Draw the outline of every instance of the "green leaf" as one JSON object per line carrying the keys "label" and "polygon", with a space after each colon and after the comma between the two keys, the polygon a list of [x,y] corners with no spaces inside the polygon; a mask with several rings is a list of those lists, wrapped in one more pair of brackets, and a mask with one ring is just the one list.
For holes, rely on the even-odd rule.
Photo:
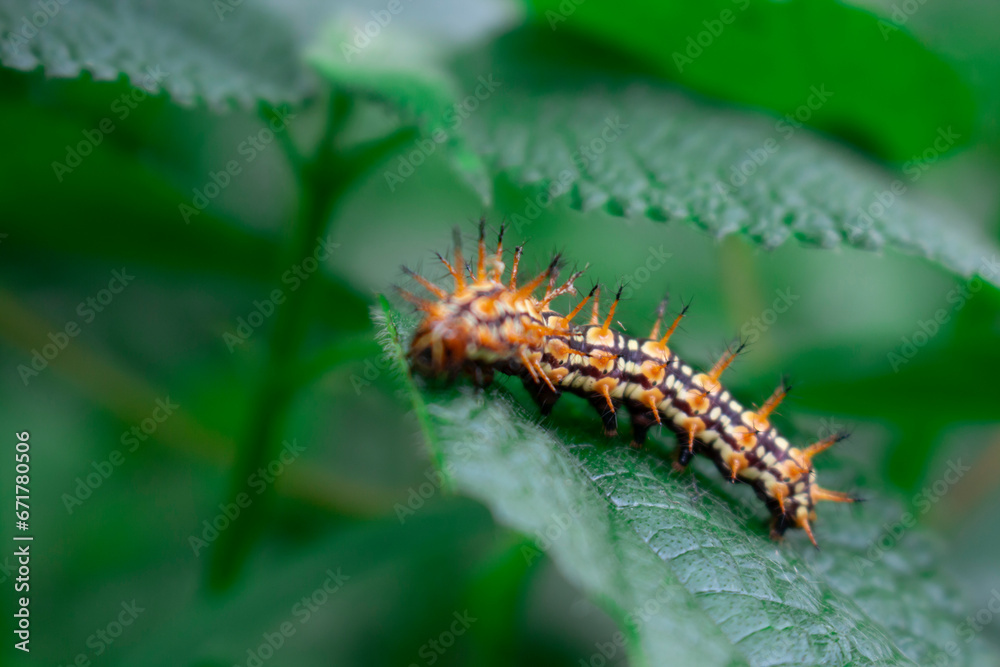
{"label": "green leaf", "polygon": [[[162,172],[136,156],[127,141],[117,142],[122,130],[105,138],[79,165],[63,175],[53,169],[56,164],[65,166],[67,151],[80,143],[82,129],[75,119],[12,99],[0,105],[0,124],[25,130],[9,134],[5,147],[7,159],[0,162],[0,198],[5,202],[5,230],[23,252],[56,253],[71,257],[99,258],[133,264],[148,264],[178,272],[193,271],[227,276],[272,289],[286,269],[278,253],[281,238],[256,232],[210,208],[198,213],[191,224],[185,224],[178,205],[189,204],[191,195],[172,186]],[[319,316],[338,329],[349,331],[367,330],[368,297],[337,276],[320,275],[322,302],[339,304],[336,312],[321,308]],[[95,131],[98,120],[85,131]]]}
{"label": "green leaf", "polygon": [[[975,223],[939,202],[927,202],[918,189],[925,168],[912,166],[899,175],[886,172],[860,156],[785,121],[717,107],[655,82],[618,74],[602,74],[603,64],[582,45],[529,31],[518,31],[499,40],[489,52],[465,55],[458,66],[468,83],[488,72],[501,82],[500,92],[489,97],[463,127],[471,143],[497,175],[530,194],[499,204],[517,229],[537,217],[537,203],[547,203],[546,190],[554,196],[569,195],[570,206],[581,210],[602,209],[611,214],[693,222],[720,238],[740,231],[770,249],[793,237],[828,249],[844,245],[874,250],[889,248],[926,257],[965,277],[977,272],[1000,286],[1000,270],[991,269],[998,248]],[[954,129],[941,129],[942,145],[954,141]]]}
{"label": "green leaf", "polygon": [[430,155],[439,149],[446,153],[457,173],[487,202],[492,198],[489,181],[483,161],[469,147],[462,134],[455,131],[463,120],[456,112],[455,100],[461,97],[459,84],[444,63],[446,53],[442,47],[407,31],[404,26],[393,26],[393,35],[377,35],[364,41],[357,37],[359,28],[348,20],[340,19],[330,23],[322,37],[307,51],[307,60],[332,85],[353,95],[376,101],[395,111],[403,122],[418,127],[423,137],[408,146],[391,172],[398,180],[388,177],[387,184],[391,191]]}
{"label": "green leaf", "polygon": [[[283,660],[261,664],[328,665],[367,664],[407,664],[433,629],[452,621],[451,615],[459,606],[461,589],[455,582],[463,582],[495,538],[495,529],[481,508],[468,502],[453,503],[435,512],[422,512],[402,526],[394,515],[365,523],[342,526],[290,551],[287,545],[295,540],[286,533],[279,538],[277,556],[254,559],[244,583],[224,598],[193,594],[193,589],[165,591],[186,610],[150,627],[143,641],[132,648],[122,663],[148,666],[257,664],[252,656],[268,633],[273,633],[285,622],[295,629],[287,645],[274,656]],[[309,603],[308,598],[319,590],[331,572],[345,576],[346,582],[321,603]],[[381,606],[377,619],[358,612],[375,599]],[[377,627],[394,637],[389,643],[368,629]],[[432,626],[412,644],[410,634],[424,630],[424,622]],[[414,596],[423,601],[421,605],[408,604]],[[180,645],[176,637],[186,637]]]}
{"label": "green leaf", "polygon": [[123,75],[135,86],[154,92],[165,90],[177,102],[188,106],[202,100],[214,108],[225,108],[234,102],[249,108],[262,99],[273,104],[300,101],[310,92],[308,73],[300,61],[296,34],[286,19],[248,2],[241,3],[186,0],[153,4],[136,0],[55,0],[45,3],[28,0],[13,0],[0,5],[0,63],[7,67],[26,71],[42,68],[48,77],[73,78],[87,72],[96,80],[115,80]]}
{"label": "green leaf", "polygon": [[573,3],[562,0],[529,0],[539,23],[558,31],[576,31],[630,55],[656,72],[701,92],[730,101],[771,109],[782,115],[795,112],[806,102],[812,88],[822,86],[836,94],[816,110],[806,110],[809,125],[841,136],[886,159],[904,162],[933,144],[940,127],[954,126],[964,144],[971,139],[976,111],[970,89],[954,69],[905,30],[872,13],[830,0],[794,0],[787,2],[754,2],[750,0],[713,0],[702,2],[632,0],[616,3]]}
{"label": "green leaf", "polygon": [[321,39],[309,49],[305,58],[330,81],[348,91],[383,101],[396,109],[405,119],[424,123],[433,129],[443,124],[442,113],[457,94],[455,79],[441,66],[442,54],[437,46],[402,30],[391,36],[370,38],[362,42],[351,29],[354,25],[344,20],[335,20],[327,28]]}
{"label": "green leaf", "polygon": [[[935,546],[919,529],[905,529],[899,541],[879,552],[885,524],[901,521],[899,506],[875,498],[859,507],[825,506],[817,526],[823,552],[815,552],[802,535],[793,535],[780,547],[767,539],[756,498],[720,492],[717,475],[697,476],[696,487],[671,471],[663,459],[625,447],[592,443],[595,418],[581,413],[578,421],[587,426],[552,431],[540,426],[501,391],[423,391],[406,374],[400,336],[401,318],[383,301],[383,312],[375,315],[385,328],[386,351],[394,356],[415,404],[428,444],[458,490],[487,504],[498,521],[536,538],[539,550],[524,553],[529,560],[546,551],[569,579],[607,610],[623,628],[630,664],[767,665],[931,665],[937,655],[951,649],[955,665],[987,665],[1000,658],[992,648],[963,642],[956,631],[964,606],[943,577]],[[826,475],[824,481],[846,483],[844,476]]]}
{"label": "green leaf", "polygon": [[855,3],[875,7],[882,16],[887,17],[879,23],[887,32],[889,39],[912,32],[924,42],[933,45],[935,51],[947,57],[975,90],[982,138],[996,150],[1000,149],[1000,52],[996,47],[1000,34],[1000,5],[978,0],[957,0],[946,3],[923,3],[905,6],[892,0],[878,0],[874,2]]}

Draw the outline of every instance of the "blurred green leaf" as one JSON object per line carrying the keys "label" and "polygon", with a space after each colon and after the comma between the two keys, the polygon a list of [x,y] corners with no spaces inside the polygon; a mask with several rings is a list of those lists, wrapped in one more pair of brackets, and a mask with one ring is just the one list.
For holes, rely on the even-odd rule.
{"label": "blurred green leaf", "polygon": [[[118,133],[108,136],[66,174],[54,171],[54,164],[66,164],[67,150],[81,141],[81,129],[74,119],[16,98],[0,105],[0,126],[19,129],[6,135],[5,151],[11,159],[0,161],[0,197],[6,205],[5,232],[24,251],[149,264],[179,272],[207,273],[232,277],[253,284],[275,283],[288,266],[281,263],[279,234],[255,231],[208,206],[186,225],[178,207],[190,203],[190,195],[180,191],[161,169],[163,165],[136,150],[129,142],[117,143]],[[338,311],[318,310],[318,317],[342,330],[355,331],[368,329],[367,297],[341,279],[323,272],[318,278],[324,302],[338,303]]]}
{"label": "blurred green leaf", "polygon": [[[482,160],[469,148],[463,135],[454,130],[462,123],[455,102],[461,95],[457,81],[444,65],[445,54],[442,48],[397,26],[391,37],[368,37],[356,27],[353,33],[347,21],[335,21],[307,54],[307,60],[335,87],[360,97],[377,101],[399,113],[401,120],[419,127],[423,136],[405,147],[404,156],[416,152],[418,161],[410,166],[410,172],[441,146],[448,156],[459,175],[487,202],[491,197],[488,177]],[[410,174],[405,171],[396,181],[386,181],[391,191]]]}
{"label": "blurred green leaf", "polygon": [[[481,506],[465,501],[439,504],[437,510],[426,509],[402,524],[393,516],[362,523],[336,526],[309,544],[288,549],[289,536],[283,534],[280,548],[255,558],[247,581],[225,596],[192,595],[190,588],[179,602],[185,611],[165,618],[122,664],[148,665],[190,665],[199,660],[215,660],[224,665],[243,664],[285,622],[294,628],[283,650],[275,651],[276,664],[314,665],[365,664],[397,664],[416,657],[419,644],[452,621],[451,614],[466,607],[456,580],[463,581],[473,566],[489,548],[497,531]],[[337,592],[314,598],[331,572],[344,578]],[[392,641],[386,641],[386,629],[391,628]],[[186,638],[179,646],[177,637]]]}
{"label": "blurred green leaf", "polygon": [[48,77],[73,78],[86,71],[96,80],[115,80],[124,75],[135,86],[154,92],[165,89],[177,103],[189,105],[202,101],[219,110],[235,103],[248,108],[263,100],[273,103],[301,101],[311,90],[307,71],[301,64],[296,34],[287,18],[247,2],[203,2],[187,0],[153,4],[136,0],[79,0],[42,3],[29,0],[11,0],[0,5],[0,62],[7,67],[26,71],[42,68]]}
{"label": "blurred green leaf", "polygon": [[[408,381],[429,445],[458,490],[488,504],[498,521],[537,538],[538,549],[524,552],[528,560],[546,551],[570,579],[609,611],[622,627],[632,664],[767,665],[898,665],[929,664],[948,649],[961,665],[994,665],[1000,654],[980,645],[958,647],[957,624],[965,607],[941,575],[935,547],[918,528],[910,531],[908,547],[875,556],[869,550],[883,534],[883,524],[899,520],[899,508],[888,502],[870,502],[849,512],[847,507],[825,507],[818,530],[823,551],[817,554],[799,534],[778,548],[765,536],[762,523],[751,519],[758,507],[708,493],[699,497],[658,458],[621,447],[600,447],[588,442],[588,429],[567,429],[555,434],[537,425],[500,392],[424,391]],[[383,300],[386,348],[405,374],[398,317]]]}
{"label": "blurred green leaf", "polygon": [[512,644],[509,638],[517,636],[517,625],[527,582],[526,575],[533,567],[522,555],[524,546],[532,544],[515,534],[516,538],[500,545],[494,554],[484,560],[465,594],[470,603],[476,603],[482,611],[477,624],[470,632],[470,639],[474,646],[475,664],[484,667],[518,664],[517,646]]}
{"label": "blurred green leaf", "polygon": [[[458,172],[490,202],[481,172],[483,160],[496,178],[508,178],[535,197],[510,213],[517,229],[552,197],[569,194],[573,206],[585,210],[601,207],[611,214],[694,221],[719,237],[742,231],[765,247],[775,247],[791,237],[825,247],[846,245],[875,250],[889,247],[930,258],[962,275],[989,272],[996,246],[971,220],[914,192],[927,167],[951,148],[967,140],[970,131],[964,124],[935,126],[926,162],[905,165],[902,174],[889,174],[864,159],[809,133],[796,119],[771,120],[711,106],[653,82],[619,74],[600,74],[609,68],[587,45],[530,30],[515,31],[482,51],[462,54],[454,60],[452,75],[439,65],[440,53],[423,45],[408,47],[405,41],[375,40],[359,50],[343,28],[333,30],[311,56],[313,62],[335,86],[362,88],[421,125],[423,136],[384,173],[390,193],[443,142]],[[821,82],[804,90],[811,103],[823,109],[841,96]],[[456,90],[475,91],[475,95],[448,105]],[[1000,271],[988,277],[1000,285]],[[844,8],[852,16],[871,16]]]}
{"label": "blurred green leaf", "polygon": [[953,126],[963,145],[971,140],[976,109],[968,86],[946,62],[905,30],[874,14],[831,0],[795,0],[788,2],[754,2],[750,0],[713,0],[705,2],[630,0],[613,4],[556,0],[528,0],[538,22],[556,31],[576,31],[637,58],[657,73],[721,99],[770,109],[782,114],[793,114],[806,102],[814,86],[831,90],[834,96],[817,109],[809,111],[808,125],[842,136],[879,156],[895,161],[906,161],[932,145],[940,128]]}
{"label": "blurred green leaf", "polygon": [[996,47],[1000,34],[1000,4],[978,0],[955,0],[945,3],[919,3],[915,5],[898,3],[893,0],[870,0],[864,4],[877,6],[880,14],[884,16],[883,26],[888,26],[889,39],[894,39],[911,31],[936,51],[948,57],[975,90],[983,138],[996,150],[1000,149],[1000,51]]}
{"label": "blurred green leaf", "polygon": [[405,31],[399,31],[390,38],[369,37],[360,32],[351,32],[352,25],[345,21],[336,20],[328,26],[323,35],[307,52],[305,59],[333,83],[350,92],[385,102],[397,110],[404,119],[424,123],[432,129],[442,125],[444,109],[457,94],[456,82],[441,64],[443,56],[439,47]]}
{"label": "blurred green leaf", "polygon": [[[767,248],[776,247],[791,237],[827,248],[849,245],[876,251],[886,247],[927,257],[962,275],[989,273],[993,256],[1000,250],[972,221],[922,198],[914,185],[924,173],[915,167],[894,177],[864,159],[787,122],[714,107],[674,90],[640,79],[595,75],[601,63],[582,66],[589,60],[582,46],[533,31],[518,31],[499,40],[490,51],[461,58],[460,68],[469,82],[488,73],[501,82],[498,93],[486,99],[462,129],[493,170],[530,192],[519,209],[508,210],[513,228],[521,229],[551,197],[568,194],[572,205],[582,210],[601,208],[614,215],[686,220],[700,225],[719,238],[740,231]],[[988,277],[1000,286],[1000,270]],[[943,144],[955,138],[942,131]],[[575,63],[571,65],[548,65],[559,60]]]}

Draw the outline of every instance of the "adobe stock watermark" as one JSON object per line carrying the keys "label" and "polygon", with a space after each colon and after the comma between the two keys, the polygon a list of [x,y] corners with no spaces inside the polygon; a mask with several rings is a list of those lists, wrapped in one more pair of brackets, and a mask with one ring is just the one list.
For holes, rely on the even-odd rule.
{"label": "adobe stock watermark", "polygon": [[[892,180],[888,187],[876,193],[867,207],[857,209],[857,220],[846,223],[848,241],[854,242],[864,235],[908,190],[907,184],[900,178]],[[901,166],[905,177],[911,184],[917,182],[941,157],[947,151],[961,139],[961,135],[948,126],[947,128],[938,128],[937,135],[932,144],[919,155],[913,156]]]}
{"label": "adobe stock watermark", "polygon": [[[733,493],[727,497],[728,502],[721,506],[722,512],[730,512],[736,524],[748,524],[755,522],[759,525],[765,508],[760,502],[756,495],[751,493]],[[815,440],[822,439],[830,435],[844,431],[844,425],[834,417],[829,418],[820,418]],[[707,494],[697,490],[697,485],[690,486],[698,492],[695,498],[699,500]]]}
{"label": "adobe stock watermark", "polygon": [[544,210],[549,206],[554,199],[566,193],[577,178],[572,170],[566,169],[561,171],[557,178],[541,189],[533,196],[529,195],[524,198],[524,208],[518,213],[511,214],[506,220],[508,229],[513,230],[518,237],[523,237],[525,227],[539,218]]}
{"label": "adobe stock watermark", "polygon": [[245,483],[247,490],[239,492],[232,502],[218,504],[219,512],[213,518],[202,520],[202,530],[200,535],[191,534],[188,539],[194,555],[198,556],[202,550],[214,541],[239,518],[243,510],[251,506],[255,498],[259,496],[283,474],[289,466],[297,460],[306,447],[297,445],[297,439],[290,442],[285,440],[278,457],[249,475]]}
{"label": "adobe stock watermark", "polygon": [[967,616],[956,628],[956,633],[967,644],[971,643],[986,627],[993,623],[994,619],[1000,614],[1000,590],[995,588],[990,591],[990,596],[986,604],[975,613]]}
{"label": "adobe stock watermark", "polygon": [[731,0],[736,7],[736,11],[729,9],[722,9],[717,18],[703,20],[702,25],[705,29],[692,36],[688,36],[684,52],[674,51],[672,55],[673,61],[678,72],[682,73],[684,68],[690,65],[704,53],[706,49],[710,48],[723,33],[726,27],[734,23],[739,13],[745,11],[750,4],[750,0]]}
{"label": "adobe stock watermark", "polygon": [[967,283],[949,290],[946,296],[946,302],[952,305],[950,309],[938,308],[931,317],[925,320],[918,320],[916,329],[908,335],[901,337],[901,345],[895,347],[887,353],[887,359],[893,371],[897,374],[902,366],[909,363],[930,340],[936,336],[944,325],[951,320],[953,315],[962,310],[968,301],[983,288],[984,279],[992,279],[1000,275],[1000,258],[994,254],[991,258],[982,257],[980,272]]}
{"label": "adobe stock watermark", "polygon": [[824,418],[819,419],[819,427],[817,430],[817,439],[822,440],[837,433],[841,433],[845,431],[845,425],[834,417]]}
{"label": "adobe stock watermark", "polygon": [[606,117],[591,140],[577,145],[570,157],[576,171],[568,168],[562,170],[545,187],[540,189],[533,195],[528,195],[523,199],[524,207],[518,212],[512,213],[506,217],[506,228],[520,237],[524,235],[524,229],[540,217],[543,211],[550,206],[553,200],[567,193],[582,173],[586,171],[592,163],[607,151],[610,145],[614,144],[630,126],[617,115],[613,117]]}
{"label": "adobe stock watermark", "polygon": [[911,500],[917,512],[906,511],[902,513],[897,521],[883,524],[883,531],[870,545],[864,556],[854,556],[854,565],[859,574],[872,567],[889,551],[896,547],[906,533],[918,524],[918,517],[926,514],[973,468],[963,464],[961,459],[948,461],[946,471],[936,480],[922,489]]}
{"label": "adobe stock watermark", "polygon": [[570,16],[575,13],[576,9],[587,0],[562,0],[556,9],[547,9],[545,12],[545,17],[552,31],[555,31],[558,24],[567,21]]}
{"label": "adobe stock watermark", "polygon": [[3,584],[9,580],[12,580],[18,569],[17,564],[10,561],[10,556],[4,556],[2,563],[0,561],[0,584]]}
{"label": "adobe stock watermark", "polygon": [[[931,667],[949,667],[953,665],[963,665],[967,663],[959,660],[964,651],[965,646],[969,644],[992,623],[1000,611],[1000,590],[995,588],[990,591],[990,596],[985,604],[974,613],[969,615],[954,628],[954,632],[964,645],[955,640],[949,640],[937,651],[924,656],[925,661],[921,664]],[[898,643],[900,647],[908,656],[915,653],[908,649],[915,641],[911,640]]]}
{"label": "adobe stock watermark", "polygon": [[103,312],[112,302],[135,278],[124,268],[113,271],[106,287],[101,289],[78,304],[75,311],[81,320],[72,319],[67,321],[60,330],[47,333],[48,342],[37,348],[31,348],[31,364],[18,364],[17,371],[24,385],[28,386],[30,380],[37,376],[68,347],[71,339],[80,335],[83,327],[93,322],[99,313]]}
{"label": "adobe stock watermark", "polygon": [[554,199],[566,193],[581,174],[585,173],[592,163],[605,153],[612,144],[616,143],[630,126],[622,121],[619,115],[613,117],[606,117],[592,139],[577,146],[570,156],[576,171],[568,168],[564,169],[544,188],[540,190],[533,196],[526,196],[524,200],[525,206],[521,212],[511,214],[507,219],[507,227],[519,235],[523,234],[524,228],[539,217],[544,209],[548,207]]}
{"label": "adobe stock watermark", "polygon": [[388,352],[383,352],[376,357],[374,361],[370,358],[365,359],[361,373],[352,373],[349,379],[356,395],[360,396],[363,389],[368,387],[381,376],[382,372],[394,367],[395,361],[392,354]]}
{"label": "adobe stock watermark", "polygon": [[[360,26],[355,26],[351,42],[342,40],[339,45],[343,56],[346,62],[350,63],[353,58],[361,54],[363,50],[372,44],[392,22],[395,16],[403,12],[405,8],[403,0],[388,0],[384,8],[377,10],[370,10],[371,19]],[[413,0],[406,0],[407,4]]]}
{"label": "adobe stock watermark", "polygon": [[6,41],[9,50],[16,55],[20,54],[20,50],[28,45],[49,23],[71,0],[33,0],[32,5],[35,9],[32,13],[23,15],[10,31]]}
{"label": "adobe stock watermark", "polygon": [[124,122],[140,103],[152,96],[159,87],[161,81],[167,77],[170,73],[161,71],[159,67],[146,69],[147,74],[140,87],[131,88],[113,101],[109,108],[114,117],[108,116],[103,118],[93,128],[82,130],[82,139],[76,143],[66,145],[63,161],[52,161],[51,166],[58,182],[63,182],[64,178],[82,164],[85,158],[92,154],[96,148],[102,144],[106,137],[115,131],[117,127],[116,122]]}
{"label": "adobe stock watermark", "polygon": [[789,288],[775,290],[775,297],[770,307],[766,308],[761,314],[745,322],[740,329],[741,338],[748,344],[756,343],[760,338],[777,320],[780,315],[786,313],[794,303],[800,299],[800,295],[794,294],[789,286]]}
{"label": "adobe stock watermark", "polygon": [[894,3],[888,13],[891,21],[881,17],[878,22],[879,30],[885,41],[889,41],[889,37],[892,33],[901,31],[901,27],[905,25],[914,14],[925,4],[927,0],[904,0],[901,2]]}
{"label": "adobe stock watermark", "polygon": [[244,0],[213,0],[212,5],[220,22],[225,20],[226,17],[233,12],[244,3]]}
{"label": "adobe stock watermark", "polygon": [[121,608],[110,622],[96,630],[85,640],[85,644],[89,651],[82,651],[74,656],[72,660],[65,664],[61,663],[57,667],[90,667],[93,660],[102,656],[109,650],[116,640],[124,634],[125,630],[134,624],[141,614],[145,612],[145,608],[138,606],[137,601],[134,599],[130,601],[122,601],[120,605]]}
{"label": "adobe stock watermark", "polygon": [[656,247],[649,245],[646,260],[630,274],[622,279],[624,285],[621,293],[623,299],[631,299],[641,287],[651,280],[652,274],[660,270],[673,255],[665,251],[663,245]]}
{"label": "adobe stock watermark", "polygon": [[[636,635],[649,620],[660,613],[661,609],[676,604],[677,590],[660,585],[652,596],[625,615],[624,625],[631,629]],[[610,641],[594,643],[595,650],[587,660],[580,659],[579,663],[580,667],[606,667],[610,664],[623,664],[627,653],[628,636],[622,630],[617,630],[611,637]]]}
{"label": "adobe stock watermark", "polygon": [[287,642],[291,638],[296,635],[300,628],[308,623],[319,610],[350,580],[350,576],[343,574],[339,566],[335,571],[328,569],[324,572],[326,576],[322,583],[308,595],[304,596],[291,607],[290,614],[293,620],[285,620],[272,630],[263,632],[259,644],[247,649],[245,659],[238,663],[234,663],[233,667],[264,667]]}
{"label": "adobe stock watermark", "polygon": [[106,458],[99,461],[92,461],[91,466],[94,470],[84,476],[75,478],[75,486],[72,491],[63,493],[61,499],[68,514],[72,514],[76,508],[82,506],[103,483],[109,479],[114,472],[124,464],[127,454],[133,453],[180,407],[167,396],[165,399],[156,399],[151,413],[139,423],[122,433],[120,440],[123,449],[113,449]]}
{"label": "adobe stock watermark", "polygon": [[280,279],[283,287],[274,288],[263,300],[253,300],[253,307],[246,316],[238,316],[233,331],[224,331],[222,338],[229,352],[233,353],[237,347],[247,342],[250,338],[286,301],[289,294],[298,290],[312,276],[317,272],[322,264],[332,256],[334,251],[340,247],[340,243],[335,243],[329,238],[317,238],[313,252],[283,272]]}
{"label": "adobe stock watermark", "polygon": [[716,181],[716,189],[727,199],[734,191],[743,187],[770,158],[780,150],[782,144],[789,139],[811,119],[814,113],[820,110],[830,98],[834,96],[834,92],[827,89],[824,83],[817,86],[811,86],[809,95],[802,104],[790,113],[786,114],[775,123],[774,129],[781,137],[770,136],[757,147],[745,150],[746,159],[730,165],[727,181]]}
{"label": "adobe stock watermark", "polygon": [[425,642],[418,650],[418,656],[422,662],[411,662],[408,667],[430,666],[436,664],[441,658],[471,626],[479,619],[470,615],[469,610],[465,610],[461,613],[457,611],[453,613],[453,620],[449,626],[439,634]]}
{"label": "adobe stock watermark", "polygon": [[[417,168],[426,162],[428,158],[436,152],[438,147],[449,139],[449,131],[442,127],[437,127],[426,137],[421,137],[413,141],[413,148],[404,155],[399,156],[395,169],[387,169],[383,173],[388,188],[391,193],[415,172]],[[455,103],[443,113],[444,122],[452,132],[457,129],[503,84],[494,80],[492,73],[485,76],[479,76],[477,80],[479,83],[470,95]]]}
{"label": "adobe stock watermark", "polygon": [[189,202],[178,203],[178,210],[185,224],[190,224],[192,218],[199,215],[243,172],[244,166],[253,162],[269,145],[273,143],[279,134],[287,130],[289,121],[294,120],[298,115],[285,108],[276,110],[276,116],[270,119],[258,132],[249,135],[236,146],[237,155],[230,159],[217,171],[209,171],[206,181],[199,187],[192,188],[192,197]]}
{"label": "adobe stock watermark", "polygon": [[579,519],[582,509],[581,504],[573,504],[564,512],[556,512],[551,514],[543,527],[535,529],[532,533],[534,544],[524,544],[521,548],[521,554],[525,561],[529,565],[549,551],[556,541],[560,539],[577,519]]}
{"label": "adobe stock watermark", "polygon": [[427,501],[442,489],[448,479],[453,478],[456,463],[466,461],[470,458],[472,451],[471,447],[465,443],[457,443],[450,450],[447,462],[443,465],[443,471],[431,466],[424,474],[426,480],[418,485],[410,487],[406,495],[405,503],[400,502],[394,503],[394,510],[401,525],[423,508]]}

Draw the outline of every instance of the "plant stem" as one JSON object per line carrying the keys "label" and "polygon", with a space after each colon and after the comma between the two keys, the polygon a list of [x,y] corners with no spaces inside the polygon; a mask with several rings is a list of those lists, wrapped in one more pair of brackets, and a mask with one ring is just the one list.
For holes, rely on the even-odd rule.
{"label": "plant stem", "polygon": [[[211,555],[208,579],[210,588],[223,591],[232,585],[264,524],[273,488],[269,482],[263,491],[250,490],[249,478],[255,474],[267,481],[259,471],[278,459],[286,427],[288,411],[297,389],[288,371],[299,366],[302,346],[309,327],[309,307],[316,280],[302,280],[296,289],[286,290],[286,301],[277,307],[264,370],[253,400],[248,430],[230,481],[230,488],[223,504],[235,503],[240,494],[245,494],[251,501],[219,536]],[[300,187],[300,205],[279,267],[292,267],[311,255],[322,237],[343,194],[369,170],[416,133],[415,128],[403,128],[383,138],[368,142],[341,154],[336,152],[334,142],[351,109],[350,97],[334,92],[321,144],[312,156],[290,155],[291,162],[297,169]]]}

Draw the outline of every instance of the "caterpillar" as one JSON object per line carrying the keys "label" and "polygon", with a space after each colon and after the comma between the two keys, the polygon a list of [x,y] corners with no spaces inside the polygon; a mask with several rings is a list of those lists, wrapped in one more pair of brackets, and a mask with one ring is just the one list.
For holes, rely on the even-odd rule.
{"label": "caterpillar", "polygon": [[[560,259],[558,254],[543,272],[520,286],[517,275],[524,245],[515,248],[509,277],[504,281],[503,243],[504,229],[501,225],[495,252],[487,253],[484,239],[485,221],[480,220],[478,254],[474,267],[463,260],[460,233],[456,230],[453,262],[438,254],[455,284],[449,292],[403,266],[404,270],[434,298],[424,298],[399,287],[400,294],[423,314],[406,355],[414,372],[430,377],[470,375],[478,385],[489,385],[496,372],[520,378],[544,416],[549,414],[561,394],[569,392],[585,399],[598,411],[606,436],[617,436],[617,413],[622,406],[631,417],[632,447],[641,449],[652,426],[664,425],[676,434],[679,443],[675,469],[684,470],[696,453],[709,457],[726,479],[750,485],[771,514],[771,537],[779,541],[789,527],[802,528],[818,549],[811,523],[816,520],[815,504],[820,501],[855,502],[862,499],[823,488],[817,484],[813,458],[847,436],[841,431],[803,448],[792,447],[769,420],[790,389],[784,380],[758,410],[746,409],[723,388],[719,378],[745,346],[728,349],[708,372],[697,372],[667,346],[687,310],[685,306],[661,334],[667,302],[661,302],[649,337],[638,339],[610,329],[622,292],[620,288],[605,318],[600,317],[600,285],[596,286],[565,316],[550,307],[556,297],[577,294],[574,283],[586,270],[574,272],[567,281],[557,287]],[[591,300],[589,324],[572,324]],[[535,296],[544,283],[544,295]]]}

